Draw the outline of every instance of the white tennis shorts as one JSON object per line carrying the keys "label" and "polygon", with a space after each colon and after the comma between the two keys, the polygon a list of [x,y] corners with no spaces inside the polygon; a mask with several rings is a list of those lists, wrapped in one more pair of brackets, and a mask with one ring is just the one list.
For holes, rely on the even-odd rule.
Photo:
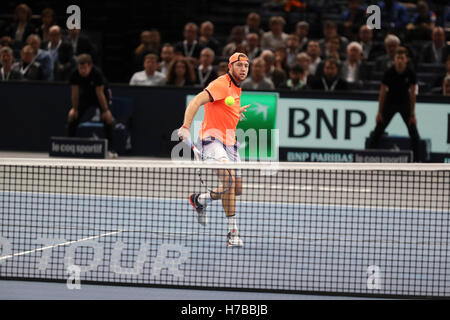
{"label": "white tennis shorts", "polygon": [[[224,145],[220,140],[213,137],[209,137],[203,140],[198,139],[197,143],[197,147],[201,153],[202,159],[204,161],[234,162],[242,162],[238,152],[239,143],[237,142],[233,145]],[[238,177],[242,176],[240,170],[236,170],[236,176]]]}

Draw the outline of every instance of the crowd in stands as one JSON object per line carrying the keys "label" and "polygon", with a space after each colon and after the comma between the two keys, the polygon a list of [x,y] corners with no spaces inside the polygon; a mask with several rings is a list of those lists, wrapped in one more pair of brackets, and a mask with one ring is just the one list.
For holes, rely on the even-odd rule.
{"label": "crowd in stands", "polygon": [[[419,83],[419,94],[434,94],[450,96],[450,45],[446,38],[446,30],[450,25],[450,15],[444,9],[437,12],[430,9],[430,3],[422,0],[401,2],[390,0],[378,1],[348,0],[343,8],[339,19],[322,21],[321,37],[311,36],[309,21],[299,20],[289,26],[280,12],[308,11],[309,1],[267,1],[260,7],[249,13],[244,24],[234,26],[225,37],[216,37],[214,21],[187,22],[180,32],[180,39],[162,44],[160,31],[155,28],[140,32],[140,42],[135,49],[130,48],[133,57],[130,63],[130,78],[122,81],[134,85],[144,86],[205,87],[217,77],[227,72],[227,58],[235,52],[245,52],[251,61],[249,76],[242,84],[242,88],[252,90],[319,90],[323,91],[378,90],[383,74],[393,63],[393,56],[399,46],[406,47],[409,53],[409,66],[417,72]],[[32,80],[67,81],[77,64],[76,56],[83,53],[91,55],[94,62],[98,59],[96,47],[88,37],[78,30],[67,30],[55,23],[55,12],[49,7],[41,11],[39,25],[33,26],[31,20],[31,10],[25,3],[16,7],[13,21],[0,31],[0,50],[1,80]],[[381,30],[373,30],[366,25],[366,9],[369,4],[377,4],[381,10]],[[265,28],[262,22],[260,10],[273,11]]]}

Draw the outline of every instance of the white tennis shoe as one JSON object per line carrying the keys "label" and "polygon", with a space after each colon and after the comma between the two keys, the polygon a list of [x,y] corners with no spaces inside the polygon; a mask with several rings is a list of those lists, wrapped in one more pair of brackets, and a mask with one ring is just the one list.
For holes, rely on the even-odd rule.
{"label": "white tennis shoe", "polygon": [[237,246],[243,246],[243,242],[240,238],[237,230],[233,230],[227,234],[227,245],[228,247]]}

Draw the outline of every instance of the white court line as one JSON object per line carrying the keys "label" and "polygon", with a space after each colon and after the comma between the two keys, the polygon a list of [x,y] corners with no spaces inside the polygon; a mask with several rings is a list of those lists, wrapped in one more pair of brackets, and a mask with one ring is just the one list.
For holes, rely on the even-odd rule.
{"label": "white court line", "polygon": [[16,257],[16,256],[20,256],[33,253],[42,251],[55,248],[61,246],[69,245],[71,244],[80,242],[99,238],[116,234],[123,232],[123,230],[118,230],[120,231],[117,231],[106,233],[100,235],[88,237],[82,239],[70,241],[54,245],[44,247],[32,250],[26,251],[21,252],[13,254],[0,257],[0,261]]}

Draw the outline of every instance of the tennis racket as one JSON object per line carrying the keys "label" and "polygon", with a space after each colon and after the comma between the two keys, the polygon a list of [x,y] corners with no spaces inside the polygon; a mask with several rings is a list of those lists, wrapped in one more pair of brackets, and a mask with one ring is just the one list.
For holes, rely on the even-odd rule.
{"label": "tennis racket", "polygon": [[[212,194],[220,195],[226,193],[231,188],[233,181],[232,174],[230,169],[222,169],[206,168],[201,165],[195,170],[198,176],[202,185]],[[204,158],[201,153],[195,145],[188,139],[184,140],[184,141],[191,149],[193,151],[195,160],[200,163],[202,161],[215,160],[214,158]]]}

